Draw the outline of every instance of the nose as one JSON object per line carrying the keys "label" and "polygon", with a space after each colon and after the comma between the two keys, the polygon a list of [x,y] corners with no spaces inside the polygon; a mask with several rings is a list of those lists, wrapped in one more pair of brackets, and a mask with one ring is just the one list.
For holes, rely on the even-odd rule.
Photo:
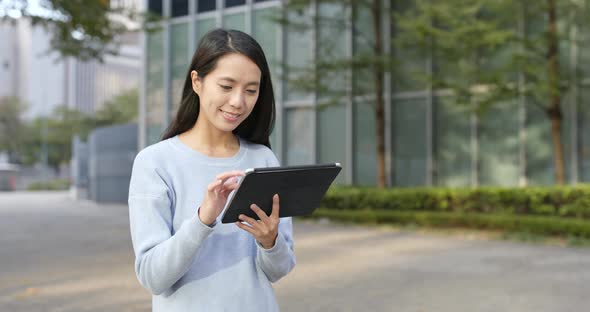
{"label": "nose", "polygon": [[238,90],[236,90],[232,95],[229,102],[230,106],[234,107],[235,108],[241,108],[245,103],[245,96],[242,91]]}

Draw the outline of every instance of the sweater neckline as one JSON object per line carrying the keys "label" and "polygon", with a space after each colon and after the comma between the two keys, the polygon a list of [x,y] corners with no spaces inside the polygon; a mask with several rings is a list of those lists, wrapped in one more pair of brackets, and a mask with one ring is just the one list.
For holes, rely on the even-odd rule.
{"label": "sweater neckline", "polygon": [[180,140],[178,134],[171,139],[171,143],[176,147],[183,153],[188,155],[192,158],[205,162],[211,165],[231,165],[236,163],[242,160],[245,155],[247,151],[246,145],[247,141],[238,136],[237,137],[239,141],[239,148],[238,152],[233,155],[229,157],[211,157],[191,148],[184,143]]}

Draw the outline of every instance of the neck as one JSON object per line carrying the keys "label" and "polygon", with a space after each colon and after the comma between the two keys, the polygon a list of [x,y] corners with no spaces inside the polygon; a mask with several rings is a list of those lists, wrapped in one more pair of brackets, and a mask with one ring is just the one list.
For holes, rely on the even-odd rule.
{"label": "neck", "polygon": [[239,141],[236,136],[232,132],[222,131],[216,128],[205,120],[200,115],[195,124],[191,129],[186,132],[182,133],[179,137],[182,141],[190,147],[200,152],[209,156],[221,156],[221,157],[233,154],[239,147]]}

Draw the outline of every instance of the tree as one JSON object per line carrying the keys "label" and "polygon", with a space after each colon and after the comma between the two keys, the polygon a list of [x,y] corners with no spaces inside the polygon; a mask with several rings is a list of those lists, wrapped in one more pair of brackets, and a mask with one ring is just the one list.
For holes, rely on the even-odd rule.
{"label": "tree", "polygon": [[50,117],[38,117],[27,124],[19,130],[21,146],[20,151],[23,165],[31,165],[42,161],[41,155],[46,153],[47,164],[57,170],[61,164],[68,163],[71,158],[71,143],[74,136],[78,136],[84,141],[95,128],[105,126],[130,122],[137,118],[138,89],[133,89],[125,92],[104,103],[94,116],[82,113],[78,110],[60,106],[56,107]]}
{"label": "tree", "polygon": [[138,108],[139,94],[138,89],[130,89],[116,96],[111,100],[105,102],[97,112],[95,116],[96,124],[98,126],[117,124],[125,123],[137,120],[138,114]]}
{"label": "tree", "polygon": [[[551,129],[551,140],[553,147],[553,156],[555,180],[557,184],[565,184],[565,169],[561,136],[563,116],[563,97],[570,87],[577,82],[570,79],[570,74],[578,70],[577,68],[570,68],[566,62],[562,62],[565,58],[560,51],[560,44],[565,43],[570,45],[583,43],[570,37],[570,29],[574,26],[587,23],[588,10],[587,3],[577,0],[548,0],[542,1],[520,0],[514,8],[520,10],[525,28],[519,39],[524,50],[515,56],[520,63],[524,76],[525,84],[523,92],[537,105],[544,111],[550,123]],[[535,20],[540,20],[546,23],[537,30],[530,29]]]}
{"label": "tree", "polygon": [[[439,63],[428,79],[434,88],[451,90],[457,98],[456,103],[464,105],[472,105],[474,110],[481,112],[503,100],[523,95],[545,112],[551,125],[551,140],[554,150],[555,181],[560,185],[565,182],[563,151],[561,140],[561,122],[563,117],[561,101],[564,92],[569,84],[564,64],[560,64],[559,43],[569,41],[569,28],[572,23],[581,23],[585,10],[581,1],[571,0],[521,0],[516,2],[504,0],[450,0],[442,2],[421,0],[416,2],[414,8],[399,15],[404,35],[401,41],[404,45],[414,45],[425,53],[431,53]],[[504,60],[498,61],[500,55],[507,55]],[[452,76],[441,74],[450,71],[454,72]],[[539,20],[546,23],[544,27],[538,25]],[[536,29],[528,29],[537,22]],[[562,29],[558,29],[558,24],[563,25]]]}
{"label": "tree", "polygon": [[[285,78],[289,81],[290,86],[300,91],[313,92],[319,96],[320,107],[327,105],[332,105],[342,98],[342,94],[350,94],[354,97],[372,95],[375,100],[373,107],[376,121],[375,128],[377,164],[377,186],[383,189],[386,185],[387,177],[390,173],[385,170],[385,110],[384,87],[385,74],[393,70],[395,61],[390,53],[386,51],[383,41],[384,8],[382,0],[349,0],[345,1],[325,0],[293,0],[286,3],[281,17],[276,19],[278,23],[284,24],[291,32],[305,32],[315,28],[352,29],[356,37],[363,42],[366,48],[357,50],[353,55],[345,56],[338,54],[338,42],[328,34],[318,40],[318,53],[312,64],[301,66],[292,66],[288,64],[283,64],[288,74]],[[369,31],[362,30],[353,23],[357,20],[359,11],[368,12],[371,23]],[[317,8],[324,6],[329,6],[340,9],[341,14],[322,15],[321,10],[306,11],[315,6]],[[355,79],[354,87],[350,90],[347,85],[356,74],[361,74],[364,79]],[[353,77],[348,73],[353,72]]]}
{"label": "tree", "polygon": [[31,10],[31,1],[23,0],[2,0],[0,4],[0,17],[8,19],[20,16],[30,19],[33,25],[39,25],[44,27],[52,33],[52,37],[50,41],[50,49],[57,51],[63,57],[70,56],[82,60],[89,60],[94,59],[102,61],[104,55],[116,54],[118,50],[116,39],[122,33],[136,29],[134,22],[142,19],[148,22],[155,19],[154,15],[140,14],[132,9],[112,6],[109,0],[81,1],[61,0],[35,1],[42,9],[42,13],[37,10]]}
{"label": "tree", "polygon": [[71,156],[71,143],[74,136],[79,135],[84,140],[95,127],[96,122],[92,117],[84,114],[77,110],[68,108],[64,106],[55,107],[55,109],[50,117],[38,117],[31,122],[26,132],[26,147],[23,156],[23,163],[27,165],[32,165],[42,160],[41,155],[46,152],[47,164],[57,170],[61,164],[69,163]]}
{"label": "tree", "polygon": [[15,97],[5,97],[0,99],[0,151],[4,151],[8,153],[12,161],[16,161],[18,157],[23,142],[25,125],[22,119],[22,115],[26,109],[26,105],[17,98]]}
{"label": "tree", "polygon": [[433,88],[450,90],[458,105],[468,106],[472,112],[480,112],[501,99],[515,95],[517,91],[512,63],[494,63],[497,56],[517,39],[512,29],[506,29],[501,20],[497,18],[502,0],[457,0],[437,1],[417,0],[407,9],[395,14],[400,26],[399,35],[396,39],[396,43],[400,49],[408,49],[418,51],[424,58],[431,56],[434,60],[433,72],[429,74],[422,72],[405,74],[416,75]]}

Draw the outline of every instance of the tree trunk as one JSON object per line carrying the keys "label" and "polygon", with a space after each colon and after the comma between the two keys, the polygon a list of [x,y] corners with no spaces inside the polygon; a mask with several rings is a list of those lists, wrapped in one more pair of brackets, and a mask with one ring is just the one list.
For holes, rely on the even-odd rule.
{"label": "tree trunk", "polygon": [[[386,184],[385,153],[385,108],[383,92],[384,70],[380,62],[376,62],[374,65],[374,76],[376,105],[375,109],[376,127],[377,163],[378,174],[377,179],[377,186],[380,188],[385,188]],[[381,0],[373,0],[372,12],[373,22],[373,26],[375,43],[373,48],[375,57],[383,58],[382,27],[381,29],[382,11],[382,4]]]}
{"label": "tree trunk", "polygon": [[556,183],[561,185],[565,183],[563,151],[561,140],[561,119],[562,121],[560,86],[558,57],[559,57],[558,43],[556,1],[554,0],[548,0],[548,51],[547,55],[550,90],[550,103],[546,112],[551,122],[551,133],[554,150],[554,156],[555,178]]}

